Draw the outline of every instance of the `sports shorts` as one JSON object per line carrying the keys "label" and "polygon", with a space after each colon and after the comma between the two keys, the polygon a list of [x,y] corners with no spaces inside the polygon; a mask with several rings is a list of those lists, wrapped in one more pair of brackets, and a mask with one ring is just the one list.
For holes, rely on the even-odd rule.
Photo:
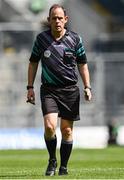
{"label": "sports shorts", "polygon": [[78,87],[75,85],[62,88],[58,88],[48,87],[41,85],[40,93],[41,101],[41,106],[43,114],[43,116],[50,113],[58,113],[58,117],[62,117],[60,118],[65,119],[72,121],[77,121],[80,119],[79,114],[79,104],[80,98],[79,87]]}

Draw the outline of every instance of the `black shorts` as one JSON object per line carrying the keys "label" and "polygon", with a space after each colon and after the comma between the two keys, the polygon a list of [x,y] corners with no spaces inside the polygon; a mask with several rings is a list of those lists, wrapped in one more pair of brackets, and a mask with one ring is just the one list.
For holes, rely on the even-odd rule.
{"label": "black shorts", "polygon": [[41,100],[41,104],[43,115],[43,116],[49,113],[58,113],[58,116],[64,119],[70,120],[72,121],[76,121],[80,119],[79,114],[79,102],[80,98],[79,89],[76,85],[68,87],[63,88],[59,88],[45,87],[42,85],[41,87],[40,94]]}

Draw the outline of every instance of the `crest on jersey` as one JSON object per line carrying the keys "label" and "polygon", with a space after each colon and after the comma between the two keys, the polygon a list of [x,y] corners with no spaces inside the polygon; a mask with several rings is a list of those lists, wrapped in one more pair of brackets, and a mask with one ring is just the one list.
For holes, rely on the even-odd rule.
{"label": "crest on jersey", "polygon": [[45,50],[44,53],[44,57],[49,58],[51,54],[51,51],[49,50]]}

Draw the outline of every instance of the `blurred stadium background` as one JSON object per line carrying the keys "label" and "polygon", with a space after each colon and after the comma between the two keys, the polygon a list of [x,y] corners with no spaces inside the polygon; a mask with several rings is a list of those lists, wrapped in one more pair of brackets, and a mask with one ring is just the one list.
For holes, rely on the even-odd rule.
{"label": "blurred stadium background", "polygon": [[41,148],[45,147],[43,140],[43,125],[42,114],[40,108],[39,90],[40,84],[40,66],[35,83],[36,97],[36,106],[33,106],[26,103],[26,97],[27,73],[28,63],[33,41],[37,33],[44,29],[41,22],[45,20],[48,14],[49,7],[54,3],[60,3],[64,5],[70,18],[68,24],[68,28],[79,33],[83,37],[89,63],[89,67],[91,76],[91,82],[93,95],[93,99],[91,103],[84,102],[82,87],[80,79],[79,82],[81,89],[81,121],[75,123],[75,130],[74,134],[75,142],[75,147],[105,147],[109,144],[115,144],[124,145],[124,74],[124,1],[122,0],[51,0],[0,0],[0,83],[0,149],[13,148]]}

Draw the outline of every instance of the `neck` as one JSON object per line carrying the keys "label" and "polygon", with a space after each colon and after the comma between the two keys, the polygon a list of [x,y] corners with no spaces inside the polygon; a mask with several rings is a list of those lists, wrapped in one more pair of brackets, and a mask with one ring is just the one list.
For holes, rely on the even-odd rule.
{"label": "neck", "polygon": [[66,29],[63,29],[63,31],[57,32],[51,31],[52,34],[55,39],[57,40],[61,39],[64,35],[66,31]]}

